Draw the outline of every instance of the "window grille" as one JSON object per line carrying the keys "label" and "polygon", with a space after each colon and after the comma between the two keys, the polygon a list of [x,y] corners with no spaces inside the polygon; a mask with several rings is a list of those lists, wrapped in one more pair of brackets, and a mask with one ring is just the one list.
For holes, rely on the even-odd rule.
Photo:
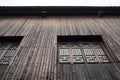
{"label": "window grille", "polygon": [[0,46],[1,44],[0,49],[0,54],[2,55],[3,53],[3,57],[1,59],[0,64],[9,64],[10,61],[15,54],[18,44],[19,43],[1,43]]}
{"label": "window grille", "polygon": [[71,44],[71,48],[72,52],[71,50],[73,61],[75,63],[77,63],[82,62],[80,63],[84,62],[83,58],[79,44],[80,43],[75,43],[75,42]]}
{"label": "window grille", "polygon": [[0,36],[0,65],[8,65],[15,54],[18,46],[23,37],[21,36]]}
{"label": "window grille", "polygon": [[67,43],[62,43],[59,45],[60,55],[59,61],[62,63],[69,63],[70,61],[69,48]]}
{"label": "window grille", "polygon": [[95,54],[92,48],[92,44],[91,46],[92,43],[88,43],[90,42],[86,43],[82,43],[82,47],[85,55],[86,57],[86,59],[88,63],[91,62],[98,62],[96,58]]}
{"label": "window grille", "polygon": [[110,51],[106,51],[105,48],[108,50],[104,45],[103,41],[101,36],[62,36],[58,37],[58,63],[72,63],[70,64],[77,63],[107,63],[113,61],[115,60],[113,59],[112,61],[110,58],[110,54],[112,54],[108,52]]}
{"label": "window grille", "polygon": [[7,68],[10,63],[11,59],[12,61],[13,56],[15,56],[17,48],[18,48],[19,44],[21,41],[23,37],[24,36],[0,36],[0,80],[1,80]]}

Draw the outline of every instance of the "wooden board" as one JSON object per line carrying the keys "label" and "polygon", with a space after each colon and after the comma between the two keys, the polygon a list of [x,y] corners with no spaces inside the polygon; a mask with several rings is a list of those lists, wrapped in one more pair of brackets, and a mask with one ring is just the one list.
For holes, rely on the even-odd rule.
{"label": "wooden board", "polygon": [[102,63],[94,64],[58,64],[57,61],[57,35],[102,35],[103,39],[104,39],[106,44],[110,46],[110,47],[118,58],[120,61],[120,17],[101,17],[103,18],[95,17],[84,17],[80,16],[82,17],[49,17],[45,18],[37,17],[13,17],[15,18],[8,17],[4,18],[0,17],[0,36],[24,36],[24,37],[16,52],[16,54],[12,59],[5,72],[3,78],[0,77],[1,78],[0,80],[120,80],[120,63],[114,63],[100,64]]}

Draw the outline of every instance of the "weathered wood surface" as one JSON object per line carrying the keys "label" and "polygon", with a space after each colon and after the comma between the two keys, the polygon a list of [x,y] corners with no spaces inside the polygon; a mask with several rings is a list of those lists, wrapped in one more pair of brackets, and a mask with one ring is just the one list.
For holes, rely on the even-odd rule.
{"label": "weathered wood surface", "polygon": [[42,18],[38,17],[30,18],[19,18],[21,17],[14,18],[16,17],[12,18],[6,17],[8,18],[0,18],[0,35],[3,36],[24,36],[24,37],[20,45],[17,50],[16,54],[11,61],[2,79],[3,80],[120,80],[120,63],[94,64],[57,64],[57,35],[102,35],[107,44],[111,47],[114,52],[119,59],[120,61],[120,17],[105,17],[101,18],[97,17],[54,17]]}

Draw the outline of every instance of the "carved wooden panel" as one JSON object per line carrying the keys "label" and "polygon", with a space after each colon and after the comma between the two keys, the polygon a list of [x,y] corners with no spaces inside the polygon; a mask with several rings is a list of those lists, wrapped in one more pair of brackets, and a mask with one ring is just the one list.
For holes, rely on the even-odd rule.
{"label": "carved wooden panel", "polygon": [[71,46],[72,50],[71,48],[72,52],[71,52],[73,57],[71,58],[73,58],[73,62],[76,63],[83,63],[84,62],[83,58],[80,47],[78,46],[80,46],[79,43],[72,43]]}
{"label": "carved wooden panel", "polygon": [[2,60],[1,58],[0,64],[9,64],[10,61],[15,54],[17,47],[18,44],[16,43],[6,43],[8,44],[4,43],[5,44],[2,43],[0,47],[0,51],[2,56],[3,54]]}
{"label": "carved wooden panel", "polygon": [[62,43],[62,42],[60,43],[58,49],[59,47],[59,62],[62,63],[72,63],[70,64],[77,63],[86,63],[84,62],[89,63],[100,63],[109,62],[109,59],[106,54],[103,48],[104,47],[102,47],[100,42],[64,42]]}
{"label": "carved wooden panel", "polygon": [[95,50],[96,50],[97,55],[98,54],[100,61],[101,62],[109,62],[109,60],[107,56],[103,50],[99,43],[94,43],[93,45]]}
{"label": "carved wooden panel", "polygon": [[87,62],[98,62],[95,55],[93,50],[90,44],[91,43],[83,43],[82,46],[83,50],[87,60]]}
{"label": "carved wooden panel", "polygon": [[59,52],[60,56],[59,57],[59,62],[62,63],[70,63],[70,57],[69,52],[69,48],[67,43],[60,43],[59,47],[60,49],[59,50],[60,54]]}

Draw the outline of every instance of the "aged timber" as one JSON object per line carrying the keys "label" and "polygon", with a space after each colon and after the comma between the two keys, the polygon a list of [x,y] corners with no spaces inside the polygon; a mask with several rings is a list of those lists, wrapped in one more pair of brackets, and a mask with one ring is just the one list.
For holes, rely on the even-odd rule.
{"label": "aged timber", "polygon": [[[120,61],[120,17],[104,17],[100,18],[100,17],[89,16],[83,17],[49,17],[45,18],[35,17],[28,18],[24,17],[20,18],[21,17],[16,17],[12,18],[8,17],[1,17],[0,20],[0,36],[23,36],[23,38],[15,54],[10,63],[5,71],[3,76],[0,77],[1,78],[0,80],[120,80],[120,63],[107,63],[101,64],[103,63],[89,64],[58,64],[57,61],[57,36],[60,35],[101,35],[106,44],[107,44]],[[3,68],[1,69],[4,69],[4,65]]]}

